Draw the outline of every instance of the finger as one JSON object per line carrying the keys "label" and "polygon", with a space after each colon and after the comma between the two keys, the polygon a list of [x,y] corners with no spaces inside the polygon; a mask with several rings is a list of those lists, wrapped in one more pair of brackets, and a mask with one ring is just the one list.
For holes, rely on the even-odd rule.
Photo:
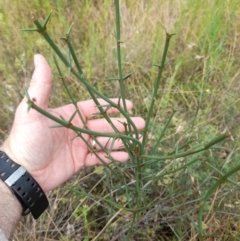
{"label": "finger", "polygon": [[47,62],[43,56],[38,54],[34,56],[34,64],[35,68],[32,77],[28,91],[30,98],[36,101],[37,105],[41,106],[46,108],[48,103],[51,91],[52,81],[52,75],[51,70]]}
{"label": "finger", "polygon": [[97,151],[102,150],[102,151],[107,150],[118,150],[124,148],[124,144],[123,144],[122,140],[118,139],[117,140],[112,138],[102,137],[98,137],[90,140],[90,145],[91,145],[93,150]]}
{"label": "finger", "polygon": [[[93,100],[88,100],[80,102],[79,101],[78,105],[81,111],[84,115],[85,117],[89,117],[95,114],[100,113],[99,108],[95,103]],[[109,109],[110,104],[104,100],[102,99],[98,99],[98,101],[101,107],[105,110],[107,110],[107,113],[115,113],[119,112],[117,108],[111,107]],[[133,106],[132,102],[128,100],[126,100],[126,105],[128,110],[131,110]],[[119,99],[118,98],[109,99],[117,104],[120,103],[120,106],[123,106],[122,99],[119,103]]]}
{"label": "finger", "polygon": [[[97,157],[95,154],[91,153],[88,154],[85,161],[85,167],[99,164],[103,164],[103,162],[107,164],[111,163],[111,160],[107,157],[105,152],[97,152]],[[127,153],[122,151],[111,152],[111,158],[112,158],[117,161],[122,162],[123,162],[127,161],[129,157]]]}
{"label": "finger", "polygon": [[[96,119],[92,120],[87,121],[87,125],[88,129],[99,132],[108,133],[110,133],[115,132],[113,128],[110,125],[105,119]],[[120,132],[126,131],[125,130],[124,122],[125,123],[127,123],[125,118],[111,118],[111,120],[116,129]],[[140,130],[144,128],[145,124],[145,120],[140,117],[132,117],[131,119],[135,124],[136,128]]]}

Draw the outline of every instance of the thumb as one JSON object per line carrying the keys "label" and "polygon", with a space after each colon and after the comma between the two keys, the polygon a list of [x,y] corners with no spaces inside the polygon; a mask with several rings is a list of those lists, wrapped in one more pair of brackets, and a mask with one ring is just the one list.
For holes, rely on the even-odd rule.
{"label": "thumb", "polygon": [[50,96],[52,84],[52,75],[51,70],[46,60],[42,55],[38,54],[37,53],[34,57],[34,67],[35,67],[30,84],[28,91],[30,98],[34,100],[39,107],[45,108],[47,107]]}

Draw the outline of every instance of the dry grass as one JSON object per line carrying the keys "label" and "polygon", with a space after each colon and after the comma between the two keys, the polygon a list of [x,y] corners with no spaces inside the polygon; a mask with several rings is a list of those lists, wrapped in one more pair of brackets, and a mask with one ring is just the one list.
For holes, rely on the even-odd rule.
{"label": "dry grass", "polygon": [[[127,83],[127,97],[135,103],[134,113],[145,116],[150,93],[156,71],[152,64],[159,61],[165,37],[162,25],[170,32],[177,33],[171,44],[169,56],[172,60],[165,70],[161,93],[162,97],[154,111],[161,129],[172,107],[180,110],[171,127],[173,133],[181,126],[188,128],[196,110],[200,94],[203,93],[195,128],[199,131],[192,134],[206,140],[227,128],[231,129],[236,142],[225,143],[225,149],[220,151],[215,155],[208,153],[201,157],[204,161],[169,179],[160,180],[149,193],[149,202],[159,200],[159,204],[143,214],[137,227],[132,227],[135,233],[131,236],[127,236],[131,224],[132,214],[108,205],[102,201],[89,198],[69,190],[69,187],[104,197],[108,192],[109,183],[101,172],[96,168],[86,169],[60,188],[49,193],[50,209],[36,222],[30,216],[22,219],[12,239],[16,241],[91,240],[184,240],[197,241],[196,220],[199,197],[215,179],[215,171],[204,168],[201,163],[209,161],[225,172],[239,160],[238,139],[238,121],[240,94],[239,96],[240,77],[239,64],[240,8],[237,0],[222,1],[212,0],[169,0],[158,1],[154,0],[121,1],[123,53],[123,66],[125,72],[137,71]],[[54,83],[51,106],[58,106],[69,102],[61,87],[52,59],[52,51],[39,35],[23,33],[20,29],[31,26],[32,15],[42,19],[53,9],[53,14],[48,30],[55,38],[64,50],[64,46],[58,39],[63,36],[71,22],[74,22],[72,38],[87,77],[93,85],[109,96],[118,96],[118,86],[105,80],[115,75],[117,69],[115,53],[116,49],[114,38],[115,19],[113,1],[109,0],[97,1],[36,1],[14,1],[0,0],[0,56],[1,60],[0,67],[1,118],[0,135],[2,139],[10,129],[15,109],[22,97],[22,86],[28,84],[33,68],[32,60],[34,53],[41,53],[47,58],[53,69]],[[215,194],[210,201],[204,217],[205,231],[211,236],[205,240],[239,240],[239,190],[229,185],[224,185]],[[89,98],[83,88],[70,76],[67,80],[75,96],[80,100]],[[181,134],[170,140],[171,133],[166,133],[165,148],[170,150],[177,141],[181,139]],[[114,196],[115,200],[124,205],[124,193]],[[156,172],[163,168],[161,163],[156,168]]]}

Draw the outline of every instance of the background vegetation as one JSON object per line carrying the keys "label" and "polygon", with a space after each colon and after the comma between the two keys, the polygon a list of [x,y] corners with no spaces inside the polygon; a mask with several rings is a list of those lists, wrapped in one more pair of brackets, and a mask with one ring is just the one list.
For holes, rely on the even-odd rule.
{"label": "background vegetation", "polygon": [[[108,187],[117,186],[119,180],[112,180],[111,186],[101,166],[83,170],[69,182],[49,194],[51,208],[36,222],[30,216],[23,219],[14,235],[12,240],[162,240],[198,240],[196,228],[199,199],[219,176],[219,171],[225,173],[239,163],[239,130],[240,114],[238,109],[240,98],[239,90],[240,82],[239,59],[240,43],[240,7],[237,0],[224,1],[220,0],[164,0],[160,1],[154,0],[120,1],[122,22],[123,58],[123,67],[126,72],[137,71],[126,83],[126,97],[135,103],[134,114],[145,117],[147,110],[154,78],[157,72],[153,65],[159,62],[165,39],[165,34],[162,24],[171,33],[176,33],[171,42],[168,57],[171,61],[164,71],[160,97],[154,111],[157,117],[157,122],[148,138],[154,141],[156,134],[162,130],[173,109],[178,110],[159,148],[159,156],[164,152],[169,153],[182,144],[185,136],[204,141],[210,140],[214,136],[227,130],[231,131],[232,137],[213,150],[196,155],[192,159],[180,158],[167,163],[160,162],[148,168],[149,176],[156,177],[149,187],[146,203],[159,200],[159,204],[144,213],[136,227],[131,227],[132,214],[85,195],[84,193],[105,197],[110,192],[113,199],[123,206],[126,201],[126,194],[118,192],[116,196]],[[33,53],[41,53],[46,57],[53,69],[54,79],[53,93],[50,105],[54,107],[70,102],[63,89],[52,58],[52,52],[40,35],[21,32],[22,28],[33,26],[31,19],[34,16],[41,20],[53,9],[53,15],[48,26],[49,33],[54,37],[64,51],[64,46],[58,39],[64,35],[70,24],[75,22],[71,35],[86,76],[95,87],[109,96],[119,97],[119,86],[105,79],[114,76],[117,70],[116,57],[116,46],[113,34],[115,27],[115,12],[112,0],[93,1],[49,1],[12,1],[0,0],[0,76],[0,107],[0,133],[2,141],[11,127],[15,109],[23,96],[22,85],[28,85],[33,69]],[[239,240],[240,225],[239,194],[237,185],[227,183],[218,188],[207,204],[204,213],[204,230],[209,236],[205,240]],[[175,168],[194,159],[198,160],[175,174],[167,175],[162,178],[157,178],[159,172],[169,165]],[[70,76],[67,80],[74,94],[80,100],[89,98],[85,90]],[[134,173],[127,169],[126,174],[134,180]],[[230,178],[238,182],[239,173]],[[195,119],[195,126],[191,127]]]}

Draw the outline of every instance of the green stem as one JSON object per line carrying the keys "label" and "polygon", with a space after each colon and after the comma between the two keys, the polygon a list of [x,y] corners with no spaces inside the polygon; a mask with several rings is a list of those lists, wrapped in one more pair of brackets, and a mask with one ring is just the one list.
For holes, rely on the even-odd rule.
{"label": "green stem", "polygon": [[122,66],[121,59],[121,43],[120,20],[119,2],[119,0],[115,0],[116,19],[116,32],[117,48],[117,52],[118,70],[119,82],[121,95],[123,103],[124,110],[127,112],[126,102],[125,95],[124,87],[123,82]]}
{"label": "green stem", "polygon": [[149,128],[150,123],[150,119],[152,115],[154,104],[156,100],[158,91],[160,85],[160,81],[162,76],[162,74],[165,64],[166,57],[168,50],[169,45],[172,35],[166,32],[166,38],[163,55],[162,56],[161,65],[159,66],[159,70],[158,74],[154,87],[151,101],[149,109],[146,120],[145,129],[144,127],[142,146],[143,144],[143,150],[145,146],[147,139],[147,135]]}
{"label": "green stem", "polygon": [[203,240],[204,236],[203,234],[202,221],[203,211],[205,204],[210,197],[216,190],[219,186],[227,181],[228,181],[227,178],[240,170],[240,164],[228,172],[224,175],[221,176],[207,192],[204,196],[201,202],[200,201],[198,216],[198,225],[199,230],[198,230],[200,238],[200,240]]}
{"label": "green stem", "polygon": [[146,177],[143,179],[147,179],[151,178],[151,179],[148,183],[144,185],[144,188],[146,188],[149,184],[153,182],[157,179],[163,178],[166,175],[172,174],[186,168],[187,167],[200,160],[200,158],[196,157],[198,158],[196,158],[191,161],[190,161],[184,165],[171,171],[165,170],[164,169],[158,173],[153,177],[152,176],[152,175]]}
{"label": "green stem", "polygon": [[158,148],[163,136],[164,136],[164,134],[168,127],[173,117],[176,112],[177,111],[173,111],[173,112],[170,117],[166,124],[165,125],[162,131],[161,132],[161,133],[158,138],[155,145],[154,146],[151,150],[151,153],[155,153],[157,148]]}
{"label": "green stem", "polygon": [[[224,174],[219,170],[215,167],[213,166],[208,162],[206,164],[209,166],[220,175],[223,176]],[[232,184],[237,186],[239,189],[240,187],[239,183],[235,181],[230,178],[228,178],[227,181]]]}
{"label": "green stem", "polygon": [[[49,14],[45,23],[43,27],[35,18],[33,21],[36,27],[35,31],[39,32],[45,39],[65,65],[82,84],[84,84],[92,98],[99,110],[103,117],[107,120],[109,124],[117,134],[115,137],[120,138],[120,133],[118,133],[118,129],[114,126],[110,118],[100,104],[94,94],[95,94],[104,100],[109,103],[109,107],[113,107],[117,109],[126,119],[130,130],[132,126],[135,133],[131,133],[131,136],[135,135],[135,138],[131,138],[136,140],[131,143],[136,143],[137,139],[137,143],[136,145],[138,150],[137,153],[133,153],[135,156],[142,152],[142,146],[139,141],[139,135],[138,130],[135,124],[132,120],[129,115],[120,105],[120,103],[116,104],[116,103],[112,101],[100,92],[93,87],[85,78],[78,62],[75,54],[71,45],[70,41],[67,41],[68,36],[72,28],[72,24],[68,31],[65,39],[68,43],[69,50],[71,54],[79,72],[75,71],[69,62],[64,56],[57,46],[48,34],[46,30],[46,25],[49,19],[51,14]],[[130,146],[133,145],[129,142],[130,141],[126,142],[122,139],[125,147],[128,152],[131,153]],[[80,128],[83,133],[84,133],[84,129]],[[100,134],[104,137],[103,133]],[[26,31],[30,31],[27,28]],[[89,132],[90,136],[92,134]],[[127,138],[124,139],[127,140]]]}
{"label": "green stem", "polygon": [[186,143],[185,143],[180,146],[177,144],[177,145],[173,151],[168,154],[171,155],[175,153],[175,154],[185,148],[186,150],[186,146],[187,147],[195,140],[192,138],[190,139],[188,139]]}
{"label": "green stem", "polygon": [[[110,118],[106,115],[104,114],[104,110],[102,109],[96,98],[92,93],[91,95],[92,92],[104,100],[108,103],[113,107],[119,110],[120,113],[126,118],[128,123],[133,127],[134,133],[136,135],[136,139],[138,139],[138,130],[135,125],[131,118],[130,118],[128,113],[118,104],[112,101],[107,97],[92,86],[84,77],[82,73],[79,73],[72,68],[67,60],[57,46],[48,34],[45,27],[44,29],[41,24],[37,21],[39,20],[34,19],[34,23],[37,28],[36,31],[37,31],[41,34],[51,47],[58,56],[66,66],[67,68],[71,68],[71,71],[75,77],[83,83],[90,92],[91,96],[95,102],[96,103],[98,103],[97,105],[100,111],[106,118],[108,122]],[[113,129],[115,129],[115,127],[111,124],[110,124]]]}
{"label": "green stem", "polygon": [[148,159],[154,159],[150,161],[148,161],[142,164],[143,165],[151,164],[157,161],[162,160],[173,159],[187,156],[203,151],[208,149],[212,146],[222,141],[230,136],[230,134],[229,133],[225,133],[215,138],[205,145],[202,146],[194,149],[195,150],[191,150],[184,152],[176,154],[163,156],[156,156],[144,155],[141,157]]}
{"label": "green stem", "polygon": [[79,116],[83,124],[84,128],[86,128],[86,122],[81,113],[81,112],[78,107],[77,102],[72,95],[65,81],[62,73],[58,64],[56,57],[54,55],[54,61],[59,73],[61,79],[66,90],[68,95],[76,109]]}
{"label": "green stem", "polygon": [[128,140],[134,142],[138,145],[141,145],[140,141],[133,137],[119,133],[105,133],[92,131],[88,129],[78,127],[73,125],[67,121],[63,119],[57,117],[53,115],[52,114],[36,105],[31,99],[28,99],[28,105],[30,105],[32,109],[34,109],[43,115],[61,125],[60,126],[68,128],[73,130],[77,133],[82,133],[87,134],[93,136],[98,136],[114,138],[118,139],[119,138],[123,140]]}
{"label": "green stem", "polygon": [[[81,67],[76,56],[74,49],[72,46],[69,35],[72,28],[72,25],[71,25],[65,37],[62,38],[67,44],[72,57],[78,71],[81,77],[85,80],[86,80],[85,78]],[[92,89],[87,86],[86,87],[91,97],[98,108],[101,114],[108,122],[112,127],[115,132],[118,133],[118,131],[116,127],[113,124],[111,120],[105,111],[102,107],[94,94]]]}
{"label": "green stem", "polygon": [[37,28],[38,33],[40,33],[45,39],[54,51],[62,61],[68,68],[71,67],[69,63],[57,46],[54,42],[50,37],[47,32],[46,26],[44,29],[42,26],[39,22],[38,20],[34,19],[33,21],[34,23]]}
{"label": "green stem", "polygon": [[82,139],[82,140],[93,154],[99,159],[103,166],[107,168],[113,175],[117,175],[116,174],[108,164],[106,164],[98,154],[98,152],[94,151],[93,148],[89,142],[87,141],[86,140],[82,135],[80,132],[78,132],[75,138],[78,137]]}

